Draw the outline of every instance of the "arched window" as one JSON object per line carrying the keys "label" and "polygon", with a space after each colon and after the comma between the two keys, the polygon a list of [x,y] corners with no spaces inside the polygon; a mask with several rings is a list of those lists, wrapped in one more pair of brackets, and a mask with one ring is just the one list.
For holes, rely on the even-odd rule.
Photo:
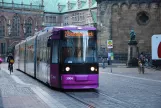
{"label": "arched window", "polygon": [[32,24],[33,22],[31,18],[28,18],[25,22],[25,28],[26,30],[25,37],[32,36]]}
{"label": "arched window", "polygon": [[0,38],[3,38],[5,36],[5,32],[6,22],[5,18],[3,17],[4,16],[0,17]]}
{"label": "arched window", "polygon": [[13,18],[12,26],[11,35],[11,36],[18,37],[20,36],[20,17],[17,15],[16,14]]}

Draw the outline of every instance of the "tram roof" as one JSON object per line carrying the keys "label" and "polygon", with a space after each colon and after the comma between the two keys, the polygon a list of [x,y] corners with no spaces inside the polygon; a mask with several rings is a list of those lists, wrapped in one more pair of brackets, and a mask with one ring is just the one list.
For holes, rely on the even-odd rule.
{"label": "tram roof", "polygon": [[96,28],[95,27],[87,26],[66,26],[60,27],[62,26],[58,27],[54,27],[53,30],[55,29],[55,30],[59,29],[60,30],[96,30]]}

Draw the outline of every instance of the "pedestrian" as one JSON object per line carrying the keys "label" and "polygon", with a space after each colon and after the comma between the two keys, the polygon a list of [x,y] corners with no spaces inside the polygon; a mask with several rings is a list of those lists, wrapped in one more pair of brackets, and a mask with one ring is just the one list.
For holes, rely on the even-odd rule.
{"label": "pedestrian", "polygon": [[0,71],[1,69],[1,64],[3,61],[3,60],[0,56]]}
{"label": "pedestrian", "polygon": [[102,62],[103,68],[105,68],[105,59],[103,57]]}
{"label": "pedestrian", "polygon": [[138,69],[140,74],[142,72],[144,75],[144,68],[145,62],[145,58],[143,54],[144,53],[141,53],[138,59]]}

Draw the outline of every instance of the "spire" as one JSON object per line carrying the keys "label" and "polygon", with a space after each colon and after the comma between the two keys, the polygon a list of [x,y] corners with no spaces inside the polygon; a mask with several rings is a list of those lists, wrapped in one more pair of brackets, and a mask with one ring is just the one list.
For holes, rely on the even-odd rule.
{"label": "spire", "polygon": [[44,6],[44,0],[42,0],[42,6]]}

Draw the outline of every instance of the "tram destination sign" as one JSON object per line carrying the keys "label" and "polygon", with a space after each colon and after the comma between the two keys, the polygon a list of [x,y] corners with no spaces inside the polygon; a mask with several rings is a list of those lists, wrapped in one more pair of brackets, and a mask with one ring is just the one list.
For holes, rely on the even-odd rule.
{"label": "tram destination sign", "polygon": [[73,31],[69,30],[65,30],[67,31],[64,31],[64,36],[67,37],[78,37],[85,36],[94,37],[95,36],[95,32],[91,30],[90,31],[86,30],[71,30]]}

